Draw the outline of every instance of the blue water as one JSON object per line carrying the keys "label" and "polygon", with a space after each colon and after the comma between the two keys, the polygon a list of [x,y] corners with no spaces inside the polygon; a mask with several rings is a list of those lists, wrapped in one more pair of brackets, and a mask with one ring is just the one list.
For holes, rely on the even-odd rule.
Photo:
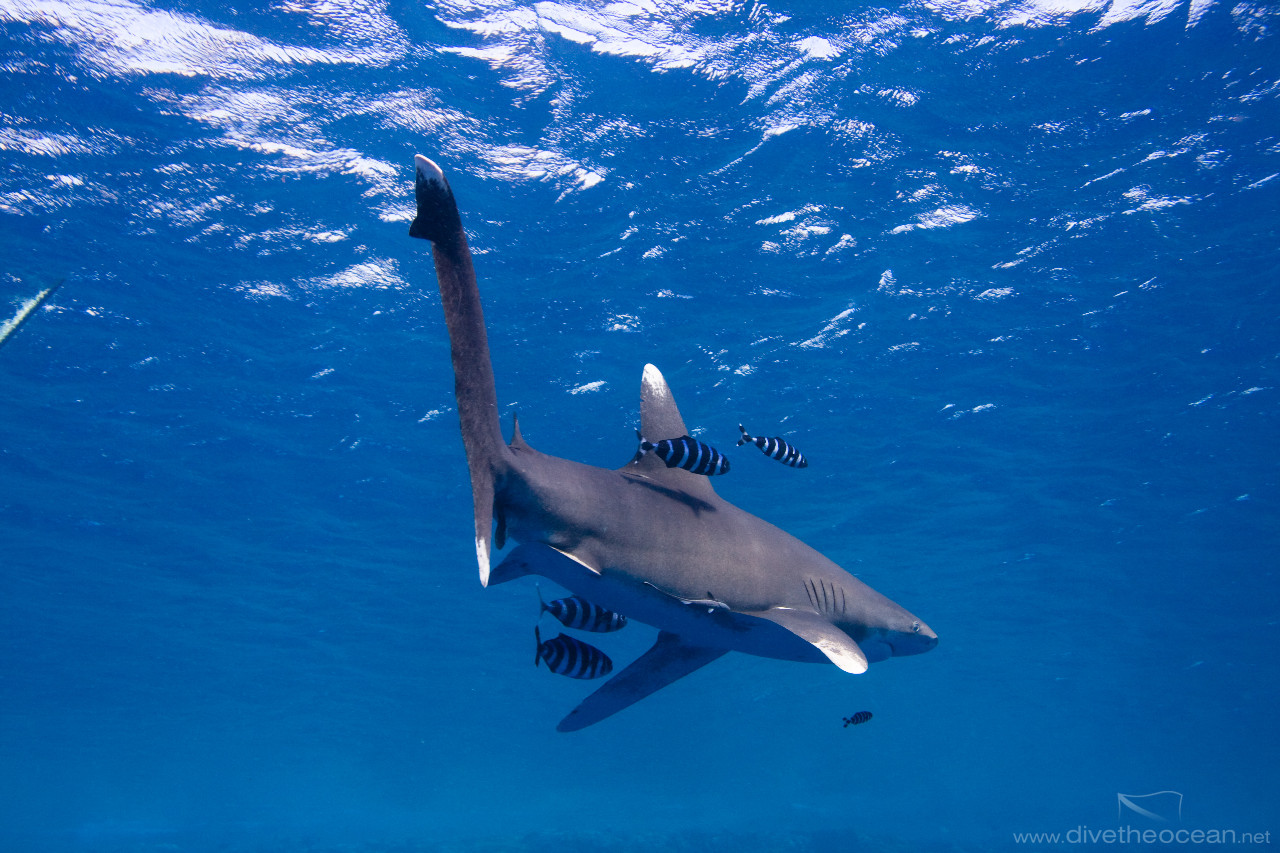
{"label": "blue water", "polygon": [[[0,350],[0,849],[42,851],[1079,850],[1064,834],[1080,827],[1280,833],[1280,671],[1280,375],[1280,12],[1270,3],[939,0],[876,9],[848,3],[486,2],[0,0],[0,320],[59,279],[64,285]],[[532,667],[533,583],[480,588],[444,327],[426,244],[408,239],[414,152],[435,158],[448,172],[475,249],[504,415],[518,408],[525,437],[542,451],[612,468],[633,454],[641,366],[662,367],[692,430],[735,454],[720,494],[797,535],[930,623],[941,643],[929,654],[875,664],[866,675],[733,654],[586,732],[558,735],[554,724],[593,688]],[[734,443],[737,423],[796,443],[812,467],[794,472]],[[1116,794],[1180,793],[1167,824],[1121,807]],[[638,624],[598,642],[622,665],[653,641]],[[1064,833],[1057,843],[1018,843],[1019,832]],[[875,717],[856,729],[840,721],[859,709]]]}

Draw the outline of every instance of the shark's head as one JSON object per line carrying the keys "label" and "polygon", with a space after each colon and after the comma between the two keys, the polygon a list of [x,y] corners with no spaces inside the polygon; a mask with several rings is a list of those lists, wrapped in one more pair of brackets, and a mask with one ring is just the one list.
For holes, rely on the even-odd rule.
{"label": "shark's head", "polygon": [[836,620],[836,624],[857,643],[869,663],[887,660],[892,657],[903,657],[907,654],[922,654],[938,644],[938,635],[930,628],[904,608],[877,594],[876,603],[869,611],[861,613],[861,619],[846,620]]}
{"label": "shark's head", "polygon": [[880,624],[865,630],[856,640],[869,662],[883,661],[891,657],[921,654],[934,648],[938,642],[937,634],[926,624],[908,612],[898,607],[902,611]]}
{"label": "shark's head", "polygon": [[[937,646],[938,637],[929,626],[901,606],[853,578],[838,580],[829,576],[807,578],[804,584],[809,603],[816,614],[828,620],[855,642],[868,663],[883,661],[891,657],[921,654]],[[859,669],[848,669],[852,672],[865,671],[865,664]]]}

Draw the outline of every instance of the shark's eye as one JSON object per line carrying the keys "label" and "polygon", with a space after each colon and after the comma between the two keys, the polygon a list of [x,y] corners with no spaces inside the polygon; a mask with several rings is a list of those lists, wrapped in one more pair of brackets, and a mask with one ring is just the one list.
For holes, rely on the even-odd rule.
{"label": "shark's eye", "polygon": [[913,633],[919,633],[921,628],[921,623],[917,620],[912,622],[911,628]]}

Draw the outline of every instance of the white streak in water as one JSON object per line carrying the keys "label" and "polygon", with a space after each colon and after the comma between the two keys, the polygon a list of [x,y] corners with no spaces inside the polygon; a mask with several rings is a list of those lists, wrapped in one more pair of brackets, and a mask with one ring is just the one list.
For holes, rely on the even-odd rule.
{"label": "white streak in water", "polygon": [[59,282],[51,287],[41,291],[34,297],[22,303],[14,317],[0,326],[0,346],[28,319],[28,317],[36,310],[60,287],[62,282]]}

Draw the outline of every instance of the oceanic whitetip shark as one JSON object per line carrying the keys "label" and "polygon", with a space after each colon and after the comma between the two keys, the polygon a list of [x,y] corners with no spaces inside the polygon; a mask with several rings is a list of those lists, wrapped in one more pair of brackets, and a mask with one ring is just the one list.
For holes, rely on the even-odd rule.
{"label": "oceanic whitetip shark", "polygon": [[[457,404],[474,497],[475,541],[481,585],[499,584],[530,574],[543,576],[604,607],[659,629],[657,640],[649,650],[591,694],[558,724],[558,731],[576,731],[607,718],[730,651],[794,661],[831,662],[848,673],[863,673],[871,662],[928,651],[937,644],[936,634],[922,621],[793,536],[719,498],[707,477],[667,466],[653,453],[645,454],[614,471],[541,454],[524,441],[517,420],[510,444],[502,436],[493,370],[472,258],[453,194],[440,167],[422,155],[415,157],[417,211],[409,235],[430,240],[451,346]],[[641,432],[652,441],[689,434],[662,373],[646,364],[641,385]],[[497,566],[490,567],[494,548],[503,549],[507,537],[519,543]]]}

